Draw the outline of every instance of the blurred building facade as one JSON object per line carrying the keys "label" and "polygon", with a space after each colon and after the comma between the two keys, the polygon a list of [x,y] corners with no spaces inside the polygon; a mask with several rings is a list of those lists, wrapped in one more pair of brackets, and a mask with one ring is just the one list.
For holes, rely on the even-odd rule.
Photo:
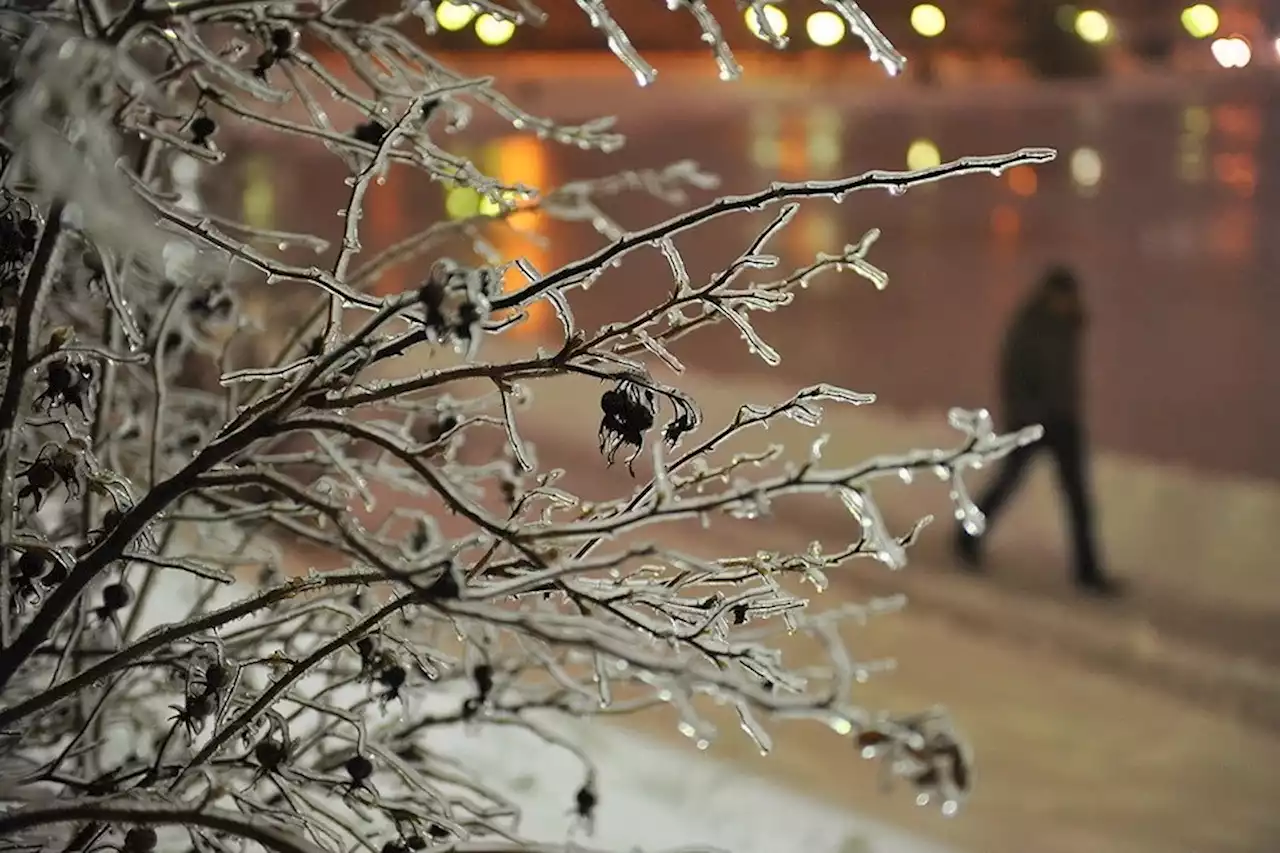
{"label": "blurred building facade", "polygon": [[[1255,64],[1280,64],[1280,0],[1075,0],[932,0],[923,3],[898,0],[862,0],[860,5],[891,40],[915,61],[912,73],[930,80],[971,76],[975,67],[1004,72],[1002,76],[1083,77],[1165,67],[1185,69],[1223,65],[1213,41],[1237,36],[1248,43]],[[445,25],[424,36],[440,49],[463,51],[488,49],[543,52],[601,51],[605,39],[573,0],[538,0],[554,27],[523,26],[512,32],[495,26],[465,3],[437,2],[437,16]],[[815,52],[861,55],[864,47],[837,23],[822,0],[778,0],[769,13],[791,42],[783,55],[798,58]],[[615,3],[609,9],[639,51],[686,51],[697,48],[701,31],[694,15],[685,10],[667,11],[659,1]],[[770,51],[736,16],[735,5],[727,1],[710,7],[720,18],[726,39],[735,51],[746,54]],[[368,7],[397,8],[399,0],[383,0]]]}

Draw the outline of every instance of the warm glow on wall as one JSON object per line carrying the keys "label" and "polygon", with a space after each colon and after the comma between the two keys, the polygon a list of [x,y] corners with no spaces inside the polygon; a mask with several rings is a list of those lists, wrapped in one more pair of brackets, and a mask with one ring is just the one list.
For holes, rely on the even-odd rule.
{"label": "warm glow on wall", "polygon": [[[506,185],[522,184],[535,188],[545,188],[548,183],[546,146],[541,140],[521,135],[503,137],[489,147],[485,154],[485,171]],[[537,236],[544,226],[546,217],[538,211],[532,209],[510,214],[505,224],[497,225],[492,233],[496,247],[502,256],[509,259],[522,257],[541,272],[548,272],[553,262],[547,247],[521,235]],[[544,299],[526,308],[528,317],[512,330],[514,334],[534,336],[544,333],[556,323],[552,306]],[[527,283],[526,277],[514,267],[507,272],[503,289],[510,291],[519,289]],[[484,213],[484,200],[478,200],[477,212]],[[490,199],[489,204],[496,207],[496,202]]]}
{"label": "warm glow on wall", "polygon": [[[383,184],[372,183],[366,195],[364,210],[368,220],[367,228],[372,234],[371,239],[385,240],[392,243],[406,235],[406,216],[403,208],[404,190],[404,180],[389,180]],[[402,264],[395,264],[382,270],[373,283],[373,289],[379,296],[401,292],[406,286],[407,267]]]}

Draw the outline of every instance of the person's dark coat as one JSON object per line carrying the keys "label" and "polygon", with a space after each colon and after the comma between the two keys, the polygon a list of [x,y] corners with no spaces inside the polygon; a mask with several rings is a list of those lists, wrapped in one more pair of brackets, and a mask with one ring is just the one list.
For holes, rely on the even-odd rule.
{"label": "person's dark coat", "polygon": [[1009,328],[1003,344],[1000,366],[1001,392],[1005,418],[1011,428],[1038,423],[1049,425],[1080,420],[1081,413],[1081,349],[1085,319],[1073,276],[1065,270],[1056,270],[1050,273],[1019,310]]}

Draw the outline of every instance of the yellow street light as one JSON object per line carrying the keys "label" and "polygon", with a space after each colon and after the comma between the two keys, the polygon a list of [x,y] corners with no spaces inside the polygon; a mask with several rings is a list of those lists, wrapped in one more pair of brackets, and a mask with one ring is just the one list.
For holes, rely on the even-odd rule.
{"label": "yellow street light", "polygon": [[1084,41],[1091,44],[1099,44],[1109,39],[1112,34],[1111,24],[1106,15],[1096,10],[1089,9],[1080,11],[1076,16],[1074,26],[1076,34]]}
{"label": "yellow street light", "polygon": [[436,7],[436,18],[439,25],[447,31],[458,31],[466,27],[476,15],[475,8],[467,4],[450,2],[445,0]]}
{"label": "yellow street light", "polygon": [[946,29],[946,17],[944,13],[938,6],[928,3],[915,5],[911,12],[910,19],[911,26],[919,35],[930,38],[940,35]]}
{"label": "yellow street light", "polygon": [[1202,39],[1214,34],[1219,29],[1220,21],[1218,13],[1211,5],[1204,3],[1198,3],[1184,9],[1181,15],[1181,22],[1186,31],[1195,38]]}
{"label": "yellow street light", "polygon": [[483,14],[476,19],[475,28],[476,35],[483,44],[490,46],[499,46],[509,41],[515,32],[516,26],[512,21],[500,18],[490,14]]}
{"label": "yellow street light", "polygon": [[836,13],[824,10],[811,14],[806,21],[806,31],[809,38],[815,45],[826,47],[834,46],[842,40],[846,33],[846,27],[842,18]]}
{"label": "yellow street light", "polygon": [[[767,4],[762,7],[765,19],[776,35],[780,37],[785,36],[788,29],[788,20],[786,14],[779,8],[772,4]],[[755,7],[749,7],[745,13],[745,22],[749,31],[758,38],[765,38]]]}

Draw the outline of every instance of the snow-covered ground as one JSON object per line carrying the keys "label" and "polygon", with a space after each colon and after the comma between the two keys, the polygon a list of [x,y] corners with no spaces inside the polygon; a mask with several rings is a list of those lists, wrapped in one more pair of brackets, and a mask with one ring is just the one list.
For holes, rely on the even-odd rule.
{"label": "snow-covered ground", "polygon": [[[432,750],[450,757],[477,779],[521,808],[520,834],[524,838],[551,844],[573,840],[587,847],[623,850],[671,851],[692,846],[745,853],[956,853],[952,849],[910,835],[880,822],[794,794],[773,783],[752,776],[689,745],[682,748],[602,723],[539,717],[540,727],[571,743],[592,761],[599,800],[592,834],[588,836],[571,813],[574,796],[584,779],[584,769],[577,756],[513,725],[457,726],[433,731],[427,738]],[[146,631],[185,611],[196,588],[190,578],[170,574],[158,584],[141,621]],[[413,701],[415,711],[426,711],[445,696],[422,696]],[[248,588],[238,585],[217,596],[219,604],[231,602]]]}
{"label": "snow-covered ground", "polygon": [[[586,845],[624,849],[668,850],[692,844],[713,846],[740,853],[947,853],[947,848],[911,836],[875,821],[799,797],[763,780],[748,777],[690,746],[683,749],[601,725],[581,724],[565,732],[597,762],[599,798],[594,837],[573,836]],[[518,729],[489,729],[476,737],[451,732],[447,748],[489,784],[523,806],[525,813],[524,834],[541,841],[563,841],[574,827],[567,810],[582,779],[582,770],[575,758]]]}

